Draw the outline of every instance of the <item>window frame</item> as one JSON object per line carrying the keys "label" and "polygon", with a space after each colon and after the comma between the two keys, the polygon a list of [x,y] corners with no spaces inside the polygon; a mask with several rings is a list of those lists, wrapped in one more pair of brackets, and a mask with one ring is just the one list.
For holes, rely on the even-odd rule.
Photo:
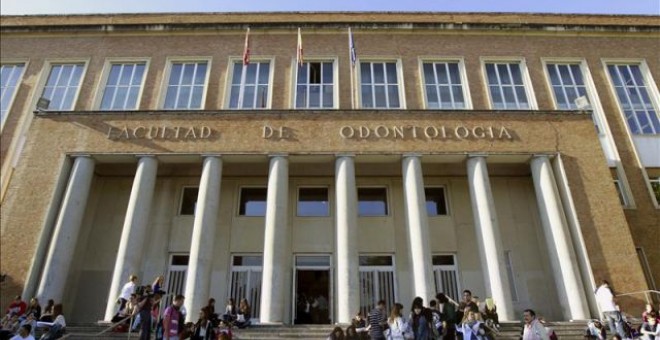
{"label": "window frame", "polygon": [[[161,80],[160,91],[158,97],[158,109],[168,111],[196,111],[205,110],[208,87],[212,65],[212,57],[208,56],[201,56],[197,57],[187,56],[176,56],[172,57],[167,57],[165,63],[165,69]],[[198,63],[201,62],[207,62],[207,69],[204,82],[204,88],[202,95],[200,108],[190,109],[192,108],[165,108],[165,104],[167,96],[167,89],[172,69],[173,63]]]}
{"label": "window frame", "polygon": [[[422,104],[423,109],[428,110],[473,110],[473,105],[468,83],[467,72],[465,66],[465,62],[463,57],[439,57],[423,56],[418,58],[418,62],[419,66],[418,70],[420,79],[419,86],[422,96],[423,103]],[[424,74],[424,63],[453,63],[458,63],[459,77],[461,81],[463,95],[465,104],[465,108],[429,108],[425,85],[426,87],[426,80]]]}
{"label": "window frame", "polygon": [[243,189],[265,189],[266,191],[266,197],[265,201],[267,206],[268,192],[268,186],[266,185],[262,185],[254,184],[252,185],[240,185],[238,188],[238,194],[237,196],[238,200],[237,205],[236,216],[242,218],[265,218],[267,212],[265,210],[263,216],[261,216],[245,215],[240,213],[241,209],[241,205],[243,193]]}
{"label": "window frame", "polygon": [[[538,110],[538,105],[533,86],[527,65],[526,58],[522,57],[480,57],[481,70],[481,74],[486,93],[488,100],[488,107],[491,110],[506,111],[531,111]],[[486,67],[487,63],[518,63],[520,66],[520,70],[526,95],[528,100],[529,108],[523,109],[511,109],[513,108],[498,109],[494,108],[493,100],[489,86],[488,77]]]}
{"label": "window frame", "polygon": [[[429,215],[427,210],[427,218],[433,219],[440,218],[447,218],[452,216],[452,212],[449,198],[449,194],[448,185],[440,184],[432,184],[430,185],[425,185],[424,187],[425,191],[428,187],[429,189],[438,188],[442,188],[444,192],[445,206],[447,213],[448,214],[442,215],[441,214],[435,215]],[[425,207],[426,205],[426,191],[425,193]],[[445,254],[437,254],[440,255],[447,255]]]}
{"label": "window frame", "polygon": [[[76,92],[72,100],[72,108],[65,111],[75,111],[77,106],[80,93],[84,83],[87,71],[88,71],[90,60],[89,58],[54,58],[45,60],[42,69],[42,73],[41,73],[38,86],[35,87],[36,91],[31,106],[35,111],[37,110],[36,106],[40,98],[42,98],[53,65],[70,64],[83,64],[83,70],[80,77],[80,83]],[[50,108],[44,111],[52,111],[57,112],[61,110],[52,110]]]}
{"label": "window frame", "polygon": [[[391,203],[390,191],[389,186],[385,185],[356,185],[356,199],[357,203],[356,210],[358,218],[379,218],[390,217],[392,216]],[[360,205],[359,190],[360,188],[371,189],[385,189],[385,197],[386,201],[385,204],[386,214],[382,215],[360,215],[360,211],[359,206]]]}
{"label": "window frame", "polygon": [[[380,57],[376,58],[357,58],[356,63],[357,67],[355,71],[357,96],[357,108],[361,110],[406,110],[407,108],[405,92],[405,85],[402,60],[398,57]],[[389,103],[387,103],[387,107],[364,107],[362,103],[362,88],[361,67],[363,62],[368,63],[389,63],[394,62],[397,70],[397,84],[399,88],[398,95],[400,104],[398,108],[393,108],[389,107]]]}
{"label": "window frame", "polygon": [[[325,218],[332,217],[332,204],[330,199],[331,193],[329,185],[303,185],[305,184],[296,186],[295,217],[298,218]],[[300,201],[300,189],[317,189],[320,188],[325,188],[327,191],[327,198],[328,210],[327,215],[307,216],[299,215],[298,208],[298,204]]]}
{"label": "window frame", "polygon": [[333,106],[329,107],[309,108],[310,107],[298,108],[296,107],[298,79],[298,75],[299,67],[295,58],[292,59],[292,64],[291,85],[292,83],[291,92],[291,100],[290,109],[295,110],[335,110],[340,108],[339,102],[340,98],[339,93],[339,76],[338,57],[334,56],[328,57],[320,57],[304,57],[304,63],[325,63],[330,62],[332,63],[333,77],[333,82],[332,86],[333,90]]}
{"label": "window frame", "polygon": [[[114,57],[112,58],[105,58],[101,76],[95,90],[93,108],[96,110],[105,112],[126,111],[139,111],[141,106],[140,106],[151,62],[151,57],[139,58],[128,58]],[[145,67],[142,79],[140,83],[140,87],[136,101],[135,109],[102,109],[101,107],[104,94],[107,87],[107,82],[113,65],[118,64],[137,64],[140,63],[144,63]]]}
{"label": "window frame", "polygon": [[196,206],[193,210],[193,214],[182,214],[181,212],[183,203],[184,193],[186,188],[197,188],[199,193],[199,185],[194,185],[190,184],[192,185],[182,185],[181,188],[179,195],[177,208],[178,207],[176,216],[193,216],[194,218],[196,211]]}
{"label": "window frame", "polygon": [[23,64],[23,69],[18,78],[16,86],[9,100],[6,113],[4,117],[0,117],[0,133],[3,131],[6,120],[12,110],[14,103],[16,97],[21,85],[27,69],[29,67],[30,61],[29,59],[20,59],[8,58],[0,60],[0,65],[10,65]]}
{"label": "window frame", "polygon": [[254,56],[250,55],[250,63],[269,62],[270,66],[269,66],[268,89],[267,93],[268,97],[266,107],[262,108],[230,108],[231,94],[233,78],[233,66],[238,63],[243,64],[243,57],[229,57],[225,83],[225,88],[223,101],[223,108],[227,110],[235,110],[239,111],[248,110],[268,110],[272,109],[273,91],[275,67],[275,56]]}
{"label": "window frame", "polygon": [[638,65],[644,81],[644,85],[647,89],[651,104],[655,110],[656,114],[660,116],[660,92],[654,80],[649,67],[645,59],[635,58],[600,58],[607,81],[607,85],[620,117],[627,130],[631,142],[635,142],[631,139],[635,136],[650,137],[660,137],[660,131],[656,131],[656,134],[633,134],[625,116],[624,110],[616,92],[614,82],[608,70],[608,66],[613,65]]}

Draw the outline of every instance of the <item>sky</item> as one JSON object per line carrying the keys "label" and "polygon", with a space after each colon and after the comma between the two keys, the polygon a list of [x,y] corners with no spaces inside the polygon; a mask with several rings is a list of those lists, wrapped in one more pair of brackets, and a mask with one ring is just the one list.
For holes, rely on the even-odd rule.
{"label": "sky", "polygon": [[637,14],[660,15],[660,0],[331,0],[327,1],[311,0],[0,0],[0,15],[53,14],[118,13],[173,12],[260,12],[283,11],[436,11],[459,12],[523,12],[568,13],[621,14]]}

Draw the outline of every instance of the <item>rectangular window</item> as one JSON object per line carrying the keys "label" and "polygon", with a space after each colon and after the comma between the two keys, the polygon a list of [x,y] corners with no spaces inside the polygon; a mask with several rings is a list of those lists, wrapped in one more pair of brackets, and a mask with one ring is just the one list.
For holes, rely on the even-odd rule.
{"label": "rectangular window", "polygon": [[398,71],[396,62],[360,62],[360,78],[361,84],[360,88],[362,108],[400,108],[401,106]]}
{"label": "rectangular window", "polygon": [[425,62],[423,65],[423,70],[426,104],[427,109],[465,109],[466,105],[460,71],[458,62]]}
{"label": "rectangular window", "polygon": [[100,107],[101,110],[135,110],[138,106],[138,99],[142,85],[146,63],[111,63]]}
{"label": "rectangular window", "polygon": [[432,262],[436,292],[442,292],[456,301],[460,301],[460,291],[458,275],[458,266],[456,265],[455,256],[452,254],[447,254],[445,255],[432,255]]}
{"label": "rectangular window", "polygon": [[617,99],[623,112],[629,128],[632,134],[660,134],[660,119],[651,99],[650,94],[641,71],[640,65],[632,64],[615,64],[606,66],[616,94]]}
{"label": "rectangular window", "polygon": [[435,216],[448,215],[447,201],[445,195],[445,189],[442,187],[425,187],[426,207],[428,216]]}
{"label": "rectangular window", "polygon": [[624,193],[624,189],[620,180],[619,179],[615,177],[613,180],[620,202],[621,206],[628,206],[625,194]]}
{"label": "rectangular window", "polygon": [[333,62],[306,62],[301,66],[297,67],[297,82],[295,98],[295,107],[312,109],[317,108],[334,108],[334,69]]}
{"label": "rectangular window", "polygon": [[579,109],[575,101],[578,97],[587,97],[587,91],[586,87],[579,64],[575,63],[550,63],[546,65],[549,76],[557,109],[562,110],[577,110]]}
{"label": "rectangular window", "polygon": [[504,109],[509,110],[526,109],[530,109],[530,104],[527,95],[520,62],[489,62],[485,64],[486,69],[489,93],[490,93],[491,105],[493,109]]}
{"label": "rectangular window", "polygon": [[70,64],[52,64],[48,78],[41,97],[50,100],[48,109],[56,111],[70,111],[74,109],[74,101],[79,90],[85,65],[82,63],[72,63]]}
{"label": "rectangular window", "polygon": [[298,191],[297,216],[306,217],[325,216],[329,216],[328,188],[318,187],[320,188],[299,188]]}
{"label": "rectangular window", "polygon": [[166,95],[163,107],[165,109],[201,109],[203,104],[204,91],[207,75],[208,62],[204,61],[200,62],[172,62],[168,81],[166,89]]}
{"label": "rectangular window", "polygon": [[388,216],[387,192],[387,188],[357,188],[358,202],[358,216]]}
{"label": "rectangular window", "polygon": [[2,64],[0,67],[0,126],[4,126],[4,122],[14,98],[22,76],[25,65],[24,63],[19,63],[15,64]]}
{"label": "rectangular window", "polygon": [[247,66],[240,62],[234,63],[233,68],[230,92],[229,109],[252,109],[267,108],[269,100],[270,61],[261,61],[259,62],[251,62]]}
{"label": "rectangular window", "polygon": [[198,193],[199,187],[184,187],[182,192],[181,203],[179,213],[179,215],[194,215],[196,207],[198,197]]}
{"label": "rectangular window", "polygon": [[267,188],[241,188],[240,199],[239,216],[265,216],[266,212]]}
{"label": "rectangular window", "polygon": [[655,177],[657,178],[650,178],[649,181],[656,200],[657,204],[660,205],[660,177]]}

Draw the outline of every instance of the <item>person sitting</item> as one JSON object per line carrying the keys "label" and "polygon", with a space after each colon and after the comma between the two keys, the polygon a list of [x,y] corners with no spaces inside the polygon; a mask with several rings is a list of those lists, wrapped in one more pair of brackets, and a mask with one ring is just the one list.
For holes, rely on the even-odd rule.
{"label": "person sitting", "polygon": [[63,309],[62,304],[56,304],[53,308],[53,314],[54,320],[52,323],[44,322],[38,322],[37,325],[39,327],[48,327],[48,331],[41,337],[41,340],[53,340],[61,338],[65,334],[66,330],[66,324],[65,319],[62,313]]}
{"label": "person sitting", "polygon": [[227,300],[227,304],[225,308],[225,312],[222,319],[227,323],[230,323],[235,321],[237,316],[237,311],[235,303],[235,301],[232,297]]}
{"label": "person sitting", "polygon": [[41,316],[41,307],[37,298],[31,298],[30,302],[22,319],[24,319],[29,315],[33,315],[35,319],[39,319]]}
{"label": "person sitting", "polygon": [[335,327],[328,337],[327,340],[344,340],[344,333],[341,327],[337,326],[338,327]]}
{"label": "person sitting", "polygon": [[251,318],[250,309],[247,299],[243,298],[240,301],[236,319],[235,322],[236,326],[241,329],[248,327],[251,323],[250,318]]}
{"label": "person sitting", "polygon": [[355,329],[358,334],[360,339],[367,339],[368,337],[368,333],[367,322],[360,311],[357,312],[355,316],[352,320],[352,325]]}
{"label": "person sitting", "polygon": [[1,325],[0,332],[0,340],[4,340],[8,339],[14,335],[18,330],[20,326],[20,323],[17,315],[8,316],[8,315],[3,318]]}
{"label": "person sitting", "polygon": [[42,315],[41,313],[41,317],[38,318],[38,321],[47,322],[52,322],[53,320],[53,309],[55,304],[53,299],[49,299],[47,303],[47,305],[44,309]]}
{"label": "person sitting", "polygon": [[9,340],[35,340],[34,336],[33,335],[33,330],[31,325],[27,324],[25,324],[20,327],[17,334]]}
{"label": "person sitting", "polygon": [[34,338],[35,334],[35,330],[37,327],[37,320],[34,316],[34,314],[28,314],[26,318],[22,321],[20,323],[21,328],[22,326],[26,325],[30,326],[30,333]]}
{"label": "person sitting", "polygon": [[11,317],[12,316],[17,315],[15,316],[21,317],[25,312],[27,308],[27,304],[23,301],[20,295],[17,295],[7,309],[6,314]]}
{"label": "person sitting", "polygon": [[647,315],[647,317],[645,321],[640,328],[641,339],[648,340],[655,340],[660,339],[660,325],[658,322],[656,312],[652,312]]}
{"label": "person sitting", "polygon": [[499,318],[497,312],[497,308],[492,298],[486,298],[483,311],[483,315],[486,324],[490,327],[498,330],[500,327],[499,322]]}
{"label": "person sitting", "polygon": [[607,340],[606,332],[605,328],[599,320],[593,320],[588,322],[587,328],[585,331],[584,339],[602,340]]}
{"label": "person sitting", "polygon": [[162,276],[157,276],[152,284],[151,289],[154,294],[157,293],[158,293],[165,296],[166,292],[162,290],[162,289],[164,282],[164,277]]}
{"label": "person sitting", "polygon": [[353,325],[351,325],[347,327],[345,331],[345,340],[361,340],[361,338],[357,331],[355,326]]}

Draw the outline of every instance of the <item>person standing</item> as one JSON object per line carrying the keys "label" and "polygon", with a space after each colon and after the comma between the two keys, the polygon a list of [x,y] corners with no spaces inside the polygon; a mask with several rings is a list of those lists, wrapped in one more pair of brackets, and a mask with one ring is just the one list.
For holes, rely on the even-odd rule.
{"label": "person standing", "polygon": [[443,293],[439,293],[435,296],[438,302],[437,308],[441,315],[441,320],[445,329],[443,337],[444,340],[454,340],[456,337],[456,305],[450,301],[448,297]]}
{"label": "person standing", "polygon": [[181,316],[180,309],[184,302],[184,295],[177,295],[174,299],[172,305],[167,307],[164,313],[163,328],[163,340],[179,340],[179,333],[180,326],[184,321]]}
{"label": "person standing", "polygon": [[385,306],[386,304],[384,300],[379,300],[375,308],[369,313],[368,318],[369,326],[370,328],[369,333],[371,340],[385,340],[384,331],[384,326],[387,322],[385,310]]}
{"label": "person standing", "polygon": [[595,293],[597,302],[600,309],[603,314],[603,317],[607,320],[610,332],[615,332],[625,339],[626,337],[623,327],[623,322],[621,314],[615,301],[615,296],[607,280],[601,280],[601,285],[596,289]]}
{"label": "person standing", "polygon": [[530,309],[526,309],[523,314],[524,322],[524,327],[522,340],[549,340],[549,336],[545,328],[537,318],[535,312]]}
{"label": "person standing", "polygon": [[127,303],[130,299],[131,294],[134,294],[137,286],[137,281],[138,279],[136,275],[130,275],[128,281],[122,288],[120,292],[119,299],[120,306],[119,311],[123,310],[126,306]]}

